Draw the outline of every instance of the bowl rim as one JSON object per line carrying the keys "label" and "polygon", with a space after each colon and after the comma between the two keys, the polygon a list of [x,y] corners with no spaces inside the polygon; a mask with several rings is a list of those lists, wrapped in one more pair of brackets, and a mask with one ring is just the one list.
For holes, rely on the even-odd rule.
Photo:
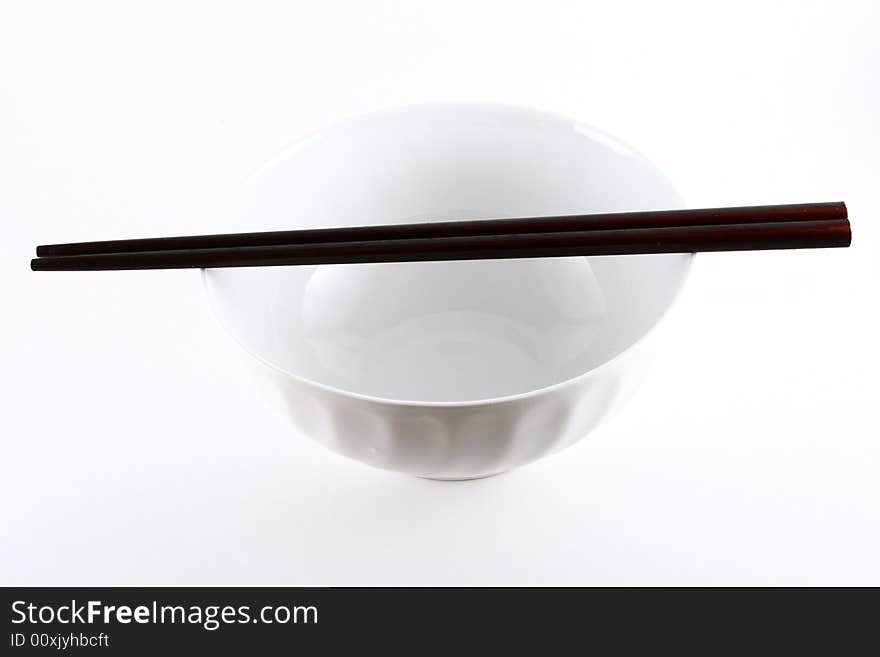
{"label": "bowl rim", "polygon": [[[556,390],[576,384],[583,379],[596,376],[604,370],[615,365],[652,335],[678,301],[693,264],[695,253],[674,254],[683,257],[683,269],[681,278],[673,291],[669,302],[657,317],[637,339],[605,361],[577,375],[550,385],[500,397],[447,401],[432,401],[397,399],[366,394],[329,385],[292,372],[267,359],[248,346],[238,335],[225,324],[216,306],[209,277],[209,268],[201,268],[202,283],[212,315],[225,332],[249,355],[275,372],[304,385],[316,388],[331,394],[383,406],[433,408],[463,408],[512,403],[552,393]],[[686,206],[680,194],[664,172],[647,157],[624,141],[591,125],[559,113],[526,106],[484,101],[443,101],[417,103],[388,107],[354,115],[330,123],[295,140],[255,169],[238,187],[239,193],[269,173],[273,167],[310,142],[317,139],[329,129],[351,126],[369,119],[425,109],[451,109],[516,111],[546,120],[561,121],[613,148],[626,152],[648,164],[664,179],[682,202],[682,207]]]}

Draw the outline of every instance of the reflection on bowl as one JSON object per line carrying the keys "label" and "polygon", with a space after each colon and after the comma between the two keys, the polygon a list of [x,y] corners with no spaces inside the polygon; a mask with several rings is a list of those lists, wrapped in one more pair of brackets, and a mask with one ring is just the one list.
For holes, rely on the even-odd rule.
{"label": "reflection on bowl", "polygon": [[[602,293],[585,258],[479,261],[319,267],[306,284],[301,305],[306,341],[319,362],[341,387],[377,397],[430,401],[454,401],[500,397],[554,384],[572,359],[583,359],[602,324],[605,306]],[[413,376],[414,364],[431,376]]]}
{"label": "reflection on bowl", "polygon": [[[435,478],[470,478],[505,471],[563,447],[584,436],[637,381],[643,338],[668,308],[686,275],[691,255],[666,255],[260,268],[205,270],[205,285],[220,323],[262,364],[258,369],[280,392],[298,428],[340,453],[376,466]],[[536,111],[480,104],[444,104],[411,107],[374,114],[338,125],[291,149],[254,177],[235,203],[229,230],[268,230],[474,218],[495,218],[682,207],[677,194],[657,169],[614,139],[581,125]],[[460,208],[481,208],[478,215]]]}

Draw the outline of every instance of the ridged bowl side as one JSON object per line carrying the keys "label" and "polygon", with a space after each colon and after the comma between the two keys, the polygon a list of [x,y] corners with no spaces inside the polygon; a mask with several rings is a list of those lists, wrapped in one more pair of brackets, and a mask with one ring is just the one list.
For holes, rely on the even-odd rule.
{"label": "ridged bowl side", "polygon": [[252,359],[255,375],[267,381],[283,401],[294,427],[336,453],[375,467],[435,479],[469,479],[493,475],[518,467],[570,446],[588,434],[617,406],[626,398],[641,378],[639,370],[649,351],[650,340],[643,340],[609,363],[561,385],[504,400],[465,404],[416,404],[366,399],[303,382]]}

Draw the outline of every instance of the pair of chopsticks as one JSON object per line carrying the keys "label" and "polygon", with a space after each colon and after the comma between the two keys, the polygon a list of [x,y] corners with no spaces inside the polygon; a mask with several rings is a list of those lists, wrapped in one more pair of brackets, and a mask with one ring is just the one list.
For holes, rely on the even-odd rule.
{"label": "pair of chopsticks", "polygon": [[37,246],[37,258],[30,262],[34,271],[158,269],[337,264],[672,253],[842,247],[850,246],[851,233],[844,202],[578,215],[508,219],[498,219],[193,236],[171,237],[45,245]]}

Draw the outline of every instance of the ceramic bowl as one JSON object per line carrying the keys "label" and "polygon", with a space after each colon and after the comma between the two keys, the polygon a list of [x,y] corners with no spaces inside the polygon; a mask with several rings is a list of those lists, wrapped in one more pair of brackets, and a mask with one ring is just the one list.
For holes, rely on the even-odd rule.
{"label": "ceramic bowl", "polygon": [[[376,467],[438,479],[466,479],[501,473],[567,447],[595,428],[638,382],[646,352],[645,337],[671,304],[687,274],[692,256],[684,254],[204,270],[204,281],[210,303],[222,325],[253,357],[259,373],[286,407],[296,428],[338,453]],[[304,140],[258,171],[232,205],[230,230],[248,231],[477,218],[497,218],[682,207],[681,199],[661,172],[626,145],[586,125],[534,110],[482,104],[438,104],[384,111],[347,121]]]}

